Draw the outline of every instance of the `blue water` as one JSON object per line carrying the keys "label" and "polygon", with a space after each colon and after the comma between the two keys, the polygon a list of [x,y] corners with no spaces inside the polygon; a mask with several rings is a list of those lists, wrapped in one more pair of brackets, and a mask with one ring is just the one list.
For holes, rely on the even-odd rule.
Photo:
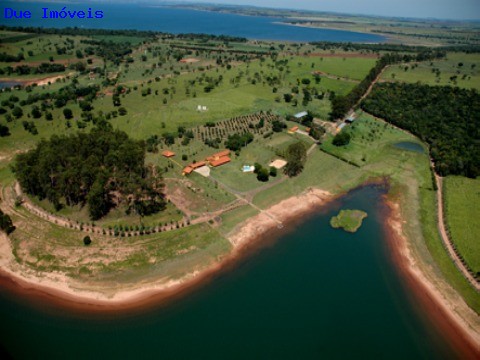
{"label": "blue water", "polygon": [[[390,250],[383,226],[385,207],[380,199],[385,190],[374,187],[366,187],[354,191],[310,218],[275,241],[266,241],[263,247],[236,263],[231,269],[220,272],[208,283],[166,305],[151,308],[139,313],[75,314],[49,303],[44,299],[31,296],[32,304],[24,302],[22,297],[8,292],[0,286],[0,346],[16,358],[25,359],[194,359],[418,359],[453,359],[459,357],[444,336],[420,311],[418,304],[399,276],[391,260]],[[328,220],[342,208],[361,209],[369,214],[355,234],[331,227]]]}
{"label": "blue water", "polygon": [[[230,14],[162,7],[150,7],[137,5],[90,3],[90,5],[37,2],[25,2],[4,1],[0,21],[2,25],[17,26],[50,27],[75,27],[113,29],[124,29],[151,30],[172,33],[202,33],[218,35],[225,35],[245,37],[251,39],[301,41],[363,42],[382,42],[386,39],[382,36],[341,30],[313,29],[277,24],[283,20],[279,18],[245,16]],[[104,17],[100,19],[42,19],[42,8],[60,11],[64,5],[68,10],[87,11],[89,7],[94,11],[103,11]],[[32,14],[31,19],[5,19],[3,11],[6,6],[18,10],[29,10]]]}
{"label": "blue water", "polygon": [[22,83],[21,82],[9,81],[0,81],[0,89],[9,88],[10,88],[14,87],[18,85],[22,85]]}

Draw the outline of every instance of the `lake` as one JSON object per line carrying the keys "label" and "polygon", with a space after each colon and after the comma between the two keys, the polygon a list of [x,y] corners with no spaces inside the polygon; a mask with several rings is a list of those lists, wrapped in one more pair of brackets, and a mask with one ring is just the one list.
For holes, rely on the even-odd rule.
{"label": "lake", "polygon": [[[275,240],[264,240],[262,246],[240,260],[230,269],[219,273],[209,282],[169,304],[154,306],[137,313],[95,314],[76,314],[33,299],[34,305],[0,287],[0,343],[16,358],[82,359],[89,358],[220,359],[394,359],[444,359],[458,357],[441,334],[417,308],[417,304],[393,264],[383,224],[386,209],[381,199],[384,189],[374,186],[367,186],[353,191]],[[354,234],[331,228],[328,220],[342,208],[358,209],[369,213],[361,228]]]}
{"label": "lake", "polygon": [[[305,28],[301,27],[277,24],[283,20],[279,18],[243,16],[232,14],[163,7],[149,7],[140,5],[92,3],[85,5],[70,3],[4,1],[2,5],[18,10],[29,10],[32,14],[30,19],[6,19],[2,16],[1,24],[12,26],[56,27],[78,27],[91,28],[151,30],[170,33],[199,33],[245,37],[249,39],[298,41],[365,42],[374,43],[387,41],[384,37],[378,35],[338,30]],[[87,11],[90,6],[93,11],[103,11],[104,17],[100,19],[43,19],[43,8],[59,11],[65,6],[66,10]]]}
{"label": "lake", "polygon": [[11,88],[19,85],[23,85],[23,83],[22,82],[10,81],[0,81],[0,89],[9,88]]}

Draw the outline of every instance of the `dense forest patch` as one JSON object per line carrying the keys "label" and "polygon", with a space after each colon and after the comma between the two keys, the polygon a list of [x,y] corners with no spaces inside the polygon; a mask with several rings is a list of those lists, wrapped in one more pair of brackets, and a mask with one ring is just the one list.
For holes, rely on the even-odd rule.
{"label": "dense forest patch", "polygon": [[382,118],[393,124],[411,132],[429,144],[431,156],[435,164],[436,171],[440,176],[453,175],[463,175],[474,178],[480,175],[480,119],[478,115],[480,111],[480,94],[476,91],[447,86],[439,87],[416,84],[382,83],[384,84],[376,84],[368,98],[363,102],[362,107],[365,111]]}
{"label": "dense forest patch", "polygon": [[145,142],[130,139],[126,133],[113,129],[109,123],[100,123],[88,134],[80,133],[68,136],[52,136],[50,140],[41,140],[34,149],[17,156],[13,170],[21,186],[26,193],[36,196],[40,199],[47,199],[59,209],[65,204],[69,206],[79,204],[88,206],[90,217],[94,220],[101,218],[114,206],[124,206],[127,212],[134,212],[142,216],[157,212],[165,208],[162,179],[156,175],[153,170],[145,167]]}

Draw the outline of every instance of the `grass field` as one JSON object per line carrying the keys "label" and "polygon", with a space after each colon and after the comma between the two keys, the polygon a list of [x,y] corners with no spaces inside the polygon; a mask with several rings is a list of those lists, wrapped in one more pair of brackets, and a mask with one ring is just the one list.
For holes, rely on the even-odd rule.
{"label": "grass field", "polygon": [[458,250],[474,273],[480,273],[480,244],[478,236],[480,233],[480,223],[478,220],[480,217],[480,179],[471,179],[463,177],[453,176],[449,176],[444,179],[445,212],[448,230],[452,239]]}
{"label": "grass field", "polygon": [[464,88],[470,88],[480,90],[480,55],[476,54],[470,54],[448,53],[446,59],[429,62],[423,62],[412,65],[394,65],[389,67],[382,75],[382,79],[386,81],[399,81],[411,83],[416,83],[418,82],[434,86],[437,85],[443,85],[458,86]]}
{"label": "grass field", "polygon": [[406,141],[411,142],[420,143],[415,137],[383,121],[365,113],[360,113],[354,123],[346,127],[341,131],[348,131],[351,135],[351,139],[348,145],[339,147],[332,144],[333,136],[329,135],[320,147],[327,152],[360,166],[379,161],[385,154],[385,148],[392,147],[397,143]]}
{"label": "grass field", "polygon": [[[329,94],[344,95],[352,89],[376,63],[372,56],[345,56],[306,45],[263,43],[228,44],[234,49],[266,51],[286,48],[276,56],[267,55],[262,58],[211,50],[226,44],[197,42],[198,49],[189,48],[182,40],[158,40],[142,45],[143,38],[97,36],[96,40],[109,40],[120,43],[127,40],[138,46],[119,67],[107,61],[104,68],[110,80],[99,74],[92,80],[88,73],[73,73],[65,79],[49,85],[33,87],[30,92],[18,90],[0,92],[0,101],[7,101],[13,95],[18,96],[18,105],[30,95],[56,91],[74,82],[82,86],[96,84],[101,88],[92,104],[95,116],[108,116],[113,127],[123,130],[136,139],[177,131],[178,126],[192,127],[217,122],[231,118],[268,110],[283,117],[309,109],[324,120],[330,111]],[[406,233],[412,242],[412,249],[427,267],[450,282],[476,312],[480,312],[480,299],[457,270],[442,247],[435,218],[436,207],[427,154],[399,149],[394,146],[398,142],[413,142],[424,146],[417,138],[367,114],[359,113],[358,119],[342,131],[351,131],[352,139],[348,146],[333,147],[331,134],[309,157],[301,174],[289,179],[281,172],[267,183],[260,183],[254,174],[243,174],[240,167],[257,162],[264,166],[280,156],[290,144],[301,140],[308,148],[313,142],[309,138],[298,134],[276,133],[264,137],[260,134],[227,164],[211,170],[212,180],[194,173],[187,177],[181,175],[182,167],[195,160],[199,161],[221,149],[212,149],[196,138],[187,146],[179,145],[179,139],[172,145],[159,144],[159,152],[147,154],[147,162],[162,168],[171,202],[166,211],[142,220],[146,226],[178,220],[188,213],[192,220],[230,205],[239,194],[252,197],[255,205],[265,208],[314,186],[339,195],[371,178],[388,177],[392,186],[390,196],[401,203]],[[84,233],[48,223],[22,208],[13,208],[12,218],[17,228],[12,238],[15,255],[20,262],[40,271],[62,271],[73,277],[106,281],[132,282],[152,277],[178,277],[209,264],[230,251],[231,247],[224,237],[243,221],[259,212],[252,207],[245,205],[224,213],[213,222],[141,237],[108,237],[94,234],[92,246],[84,247],[82,240]],[[30,105],[23,106],[24,115],[8,123],[2,118],[0,123],[9,127],[11,135],[0,139],[0,178],[2,185],[11,184],[14,179],[8,165],[15,153],[32,147],[41,139],[56,134],[71,134],[90,130],[94,124],[81,122],[81,111],[78,99],[65,105],[73,111],[74,118],[67,123],[62,108],[52,108],[53,120],[32,119]],[[480,249],[474,244],[478,233],[478,180],[446,178],[447,216],[454,241],[462,252],[469,253],[472,266],[479,268]],[[390,67],[383,76],[386,81],[424,82],[432,85],[448,84],[480,89],[479,56],[449,53],[447,60],[415,64]],[[17,54],[21,48],[26,55],[26,63],[49,61],[50,55],[57,61],[76,62],[75,47],[85,50],[80,37],[38,36],[25,38],[18,34],[0,33],[0,37],[19,37],[20,41],[3,43],[6,53]],[[101,226],[138,225],[139,217],[127,216],[118,209],[98,222]],[[127,109],[126,116],[118,116],[111,97],[117,85],[126,86],[126,92],[120,95],[121,105]],[[85,209],[65,208],[60,213],[81,222],[89,221]],[[23,120],[34,121],[39,133],[33,136],[22,127]],[[304,90],[323,95],[303,105]],[[167,147],[177,155],[169,161],[160,154]],[[187,57],[199,58],[197,63],[185,64],[178,60]],[[58,55],[56,47],[69,46],[66,54]],[[99,59],[92,57],[93,67],[104,65]],[[286,103],[283,94],[293,94],[292,102]],[[207,106],[207,111],[197,111],[197,105]],[[313,71],[322,72],[318,81]],[[213,89],[205,88],[215,82]],[[9,105],[2,105],[9,112]]]}

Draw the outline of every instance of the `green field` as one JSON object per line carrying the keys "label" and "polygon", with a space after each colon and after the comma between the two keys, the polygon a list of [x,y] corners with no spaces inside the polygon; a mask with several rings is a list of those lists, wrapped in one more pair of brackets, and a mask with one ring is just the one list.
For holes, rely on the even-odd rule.
{"label": "green field", "polygon": [[480,54],[473,54],[448,53],[446,59],[429,62],[424,62],[411,65],[406,64],[390,66],[382,75],[382,79],[386,81],[399,81],[411,83],[416,83],[418,82],[434,86],[437,85],[443,85],[458,86],[464,88],[470,88],[480,90]]}
{"label": "green field", "polygon": [[348,131],[352,137],[348,145],[339,147],[332,144],[333,136],[330,136],[322,143],[321,148],[327,152],[360,166],[376,162],[384,156],[386,148],[394,147],[396,143],[407,141],[419,143],[412,135],[392,126],[382,120],[376,119],[371,115],[364,113],[360,113],[354,123],[345,127],[342,131]]}
{"label": "green field", "polygon": [[[350,50],[338,47],[327,50],[318,45],[252,41],[241,43],[216,40],[170,38],[117,35],[95,35],[92,39],[112,42],[119,47],[129,41],[132,52],[115,60],[105,60],[94,54],[87,55],[86,36],[67,36],[0,32],[4,52],[14,55],[21,51],[25,54],[24,64],[33,65],[53,59],[68,65],[78,61],[89,62],[85,71],[67,70],[64,78],[53,83],[20,90],[8,89],[0,92],[1,112],[0,125],[7,125],[11,134],[0,139],[0,180],[3,190],[1,206],[9,211],[17,228],[12,237],[15,257],[20,263],[39,271],[61,271],[72,277],[102,281],[136,282],[155,277],[179,277],[217,261],[232,249],[225,237],[243,221],[276,203],[314,187],[340,195],[367,181],[387,179],[392,187],[388,197],[401,205],[405,233],[411,241],[413,253],[428,270],[448,280],[476,312],[480,312],[480,299],[457,270],[442,247],[435,220],[436,207],[427,148],[418,138],[366,113],[357,110],[357,121],[341,130],[350,132],[352,137],[349,145],[338,147],[332,144],[333,134],[327,134],[316,146],[310,137],[297,133],[273,132],[272,124],[258,125],[257,120],[266,114],[285,122],[288,128],[297,125],[303,131],[305,126],[285,120],[292,115],[307,109],[322,121],[329,117],[332,96],[346,95],[367,75],[381,52]],[[104,228],[182,223],[175,230],[141,236],[92,234],[92,246],[85,247],[82,240],[86,232],[61,227],[40,218],[22,207],[14,206],[10,187],[14,179],[9,167],[16,153],[32,148],[43,138],[90,131],[99,120],[107,120],[113,127],[124,131],[136,139],[149,141],[156,134],[158,142],[146,155],[146,164],[156,166],[164,179],[168,204],[165,211],[142,218],[125,214],[125,209],[115,209],[95,224]],[[445,180],[448,226],[456,245],[474,271],[480,271],[480,249],[476,244],[476,237],[480,232],[478,223],[479,181],[450,177]],[[478,54],[449,53],[445,60],[391,66],[383,75],[383,81],[423,82],[430,85],[447,84],[480,89],[480,58]],[[284,158],[287,146],[300,141],[312,150],[306,161],[304,171],[290,179],[281,170],[266,182],[260,182],[255,174],[241,172],[242,166],[258,163],[266,168],[273,160]],[[210,170],[210,179],[195,173],[182,177],[183,167],[224,149],[226,136],[247,131],[255,133],[253,141],[238,151],[230,154],[231,162]],[[92,110],[81,111],[83,96],[77,96],[58,106],[49,96],[97,84],[91,102]],[[64,207],[57,214],[79,223],[90,224],[86,207]],[[421,153],[398,148],[400,141],[420,144],[426,151]],[[181,125],[196,134],[187,145],[178,135]],[[253,122],[234,128],[228,121],[247,116]],[[51,214],[56,212],[49,202],[31,199]],[[28,75],[17,80],[38,80],[56,74]],[[38,131],[36,136],[25,130],[24,121],[32,122]],[[177,154],[169,160],[160,154],[167,148]],[[10,118],[15,107],[22,107],[23,114],[14,119]],[[74,118],[66,120],[63,109],[72,109]],[[216,136],[220,139],[215,148],[206,144]],[[33,104],[27,104],[31,96],[45,96]],[[41,108],[41,118],[34,118],[34,106]],[[167,143],[168,133],[175,135],[174,144]],[[120,104],[113,104],[113,98],[117,91]],[[197,62],[185,63],[179,60],[193,58]],[[52,112],[53,120],[46,120],[46,112]],[[77,57],[76,49],[82,50],[83,57]],[[205,111],[197,111],[199,105],[207,107]],[[190,220],[202,223],[190,227]],[[13,63],[0,63],[1,69]],[[120,115],[120,108],[126,108],[126,114]]]}
{"label": "green field", "polygon": [[445,214],[448,230],[453,242],[456,246],[458,250],[475,274],[480,273],[480,243],[478,240],[478,234],[480,234],[480,223],[478,220],[480,216],[480,179],[471,179],[463,177],[453,176],[449,176],[444,179]]}

